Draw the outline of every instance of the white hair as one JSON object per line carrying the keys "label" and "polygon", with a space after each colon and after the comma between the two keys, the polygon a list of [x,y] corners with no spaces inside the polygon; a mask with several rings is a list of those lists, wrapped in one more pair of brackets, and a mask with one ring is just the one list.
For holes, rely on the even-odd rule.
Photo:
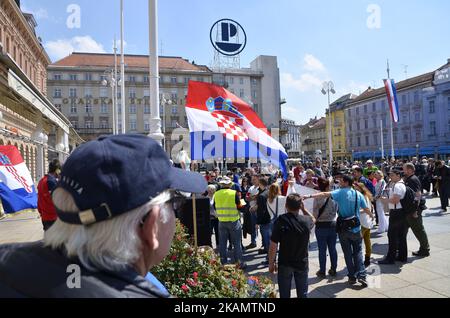
{"label": "white hair", "polygon": [[[141,239],[138,232],[141,221],[155,206],[161,206],[160,219],[162,223],[167,223],[170,218],[170,213],[174,213],[164,204],[170,199],[170,193],[166,191],[147,203],[137,208],[108,220],[87,226],[67,224],[58,219],[45,234],[44,241],[44,245],[53,249],[65,248],[68,257],[78,257],[83,266],[92,271],[102,270],[119,271],[135,263],[141,255],[142,247]],[[71,194],[63,189],[59,188],[54,191],[52,198],[56,207],[63,211],[79,212],[79,209],[76,205]]]}

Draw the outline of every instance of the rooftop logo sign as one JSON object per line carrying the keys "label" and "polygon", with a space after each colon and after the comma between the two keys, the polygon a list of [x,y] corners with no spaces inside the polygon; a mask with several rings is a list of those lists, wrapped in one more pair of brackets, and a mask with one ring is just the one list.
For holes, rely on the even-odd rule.
{"label": "rooftop logo sign", "polygon": [[229,56],[234,56],[240,54],[244,49],[247,43],[247,37],[245,31],[239,23],[233,20],[229,19],[223,19],[216,22],[212,27],[210,33],[210,39],[213,46],[218,52],[224,55]]}

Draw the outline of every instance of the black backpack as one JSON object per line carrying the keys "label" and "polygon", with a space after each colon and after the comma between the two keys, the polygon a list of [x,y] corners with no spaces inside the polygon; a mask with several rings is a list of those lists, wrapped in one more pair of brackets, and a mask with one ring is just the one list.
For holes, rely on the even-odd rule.
{"label": "black backpack", "polygon": [[400,202],[402,206],[402,208],[406,214],[411,214],[417,211],[418,209],[418,205],[415,199],[415,194],[414,192],[409,186],[405,185],[406,190],[404,198],[400,200]]}

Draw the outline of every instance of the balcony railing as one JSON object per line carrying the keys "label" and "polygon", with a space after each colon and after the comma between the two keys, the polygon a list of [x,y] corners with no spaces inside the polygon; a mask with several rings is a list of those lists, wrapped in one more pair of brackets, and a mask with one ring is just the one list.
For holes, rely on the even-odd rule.
{"label": "balcony railing", "polygon": [[76,131],[81,135],[93,135],[91,134],[100,135],[105,135],[112,134],[113,132],[112,128],[77,128]]}

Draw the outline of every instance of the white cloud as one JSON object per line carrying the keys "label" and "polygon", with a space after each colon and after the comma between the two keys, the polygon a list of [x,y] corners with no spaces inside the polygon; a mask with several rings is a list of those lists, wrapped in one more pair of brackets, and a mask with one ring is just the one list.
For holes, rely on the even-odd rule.
{"label": "white cloud", "polygon": [[97,42],[90,36],[77,36],[70,39],[62,39],[54,41],[49,41],[45,43],[45,47],[48,53],[53,60],[58,60],[69,55],[73,52],[100,53],[106,53],[106,52],[102,44]]}
{"label": "white cloud", "polygon": [[306,71],[313,72],[324,72],[327,70],[326,69],[322,62],[311,54],[306,54],[304,58],[304,64],[303,66]]}
{"label": "white cloud", "polygon": [[325,79],[322,79],[316,75],[309,73],[305,73],[300,76],[300,78],[295,78],[292,74],[288,73],[281,73],[281,85],[285,88],[291,88],[301,92],[305,92],[310,90],[314,88],[320,88]]}
{"label": "white cloud", "polygon": [[348,85],[347,88],[347,93],[352,93],[358,95],[362,93],[366,90],[367,90],[370,85],[365,83],[359,83],[355,81],[351,80]]}

